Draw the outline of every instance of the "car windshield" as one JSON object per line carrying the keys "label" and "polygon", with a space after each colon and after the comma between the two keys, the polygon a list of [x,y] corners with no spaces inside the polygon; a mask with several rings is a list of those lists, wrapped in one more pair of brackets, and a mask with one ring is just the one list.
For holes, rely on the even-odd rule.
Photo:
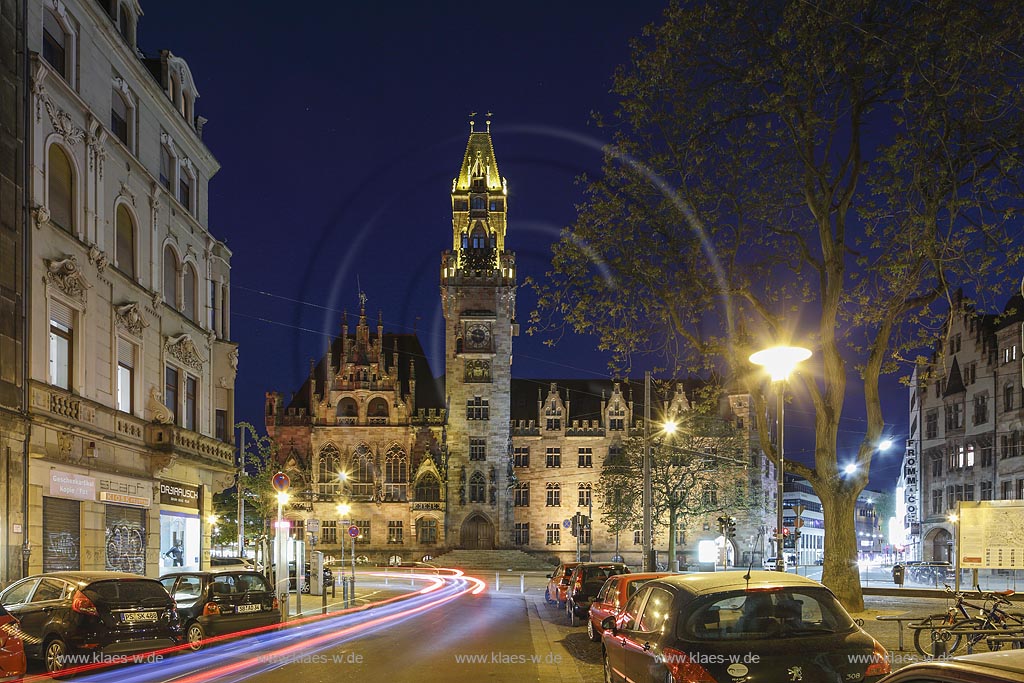
{"label": "car windshield", "polygon": [[697,604],[687,608],[688,617],[678,621],[679,637],[690,640],[749,640],[787,638],[848,631],[854,627],[854,622],[831,593],[821,588],[797,586],[763,591],[737,591],[698,598]]}
{"label": "car windshield", "polygon": [[95,594],[100,598],[106,601],[117,602],[147,602],[151,604],[157,601],[161,604],[167,601],[168,595],[162,584],[154,580],[107,580],[96,582],[88,586],[87,590]]}

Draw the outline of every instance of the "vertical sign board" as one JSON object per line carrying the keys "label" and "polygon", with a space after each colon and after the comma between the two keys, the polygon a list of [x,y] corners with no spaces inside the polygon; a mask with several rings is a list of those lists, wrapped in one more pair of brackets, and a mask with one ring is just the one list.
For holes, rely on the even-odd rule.
{"label": "vertical sign board", "polygon": [[1024,569],[1024,501],[1000,501],[960,502],[960,511],[957,527],[960,567],[966,569]]}
{"label": "vertical sign board", "polygon": [[904,497],[905,511],[904,528],[909,529],[911,537],[919,534],[919,528],[918,504],[919,488],[919,468],[917,455],[915,449],[909,448],[905,452],[904,465]]}

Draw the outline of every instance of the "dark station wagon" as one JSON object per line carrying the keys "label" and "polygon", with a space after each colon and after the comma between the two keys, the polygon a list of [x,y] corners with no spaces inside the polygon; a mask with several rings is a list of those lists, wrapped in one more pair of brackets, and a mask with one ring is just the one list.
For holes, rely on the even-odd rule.
{"label": "dark station wagon", "polygon": [[704,683],[777,683],[781,681],[823,681],[875,683],[891,669],[886,650],[854,622],[829,589],[814,580],[792,574],[760,571],[732,571],[718,573],[678,575],[648,581],[634,594],[618,617],[608,617],[602,622],[605,677],[607,682],[654,683],[697,681]]}
{"label": "dark station wagon", "polygon": [[281,620],[278,600],[268,580],[258,571],[239,568],[207,571],[180,572],[161,576],[160,581],[178,605],[178,612],[184,628],[185,638],[192,650],[200,650],[208,638],[279,624]]}

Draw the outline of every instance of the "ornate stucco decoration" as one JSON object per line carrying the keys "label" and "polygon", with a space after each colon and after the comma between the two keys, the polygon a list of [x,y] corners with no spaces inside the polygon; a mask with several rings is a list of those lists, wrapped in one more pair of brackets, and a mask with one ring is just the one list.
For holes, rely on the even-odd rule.
{"label": "ornate stucco decoration", "polygon": [[109,260],[105,253],[99,249],[97,245],[93,244],[90,248],[88,254],[89,262],[95,266],[98,272],[102,273],[109,264]]}
{"label": "ornate stucco decoration", "polygon": [[86,140],[88,160],[90,170],[96,169],[98,173],[99,179],[103,179],[103,169],[106,156],[106,150],[102,143],[105,138],[105,134],[101,129],[99,134],[89,133]]}
{"label": "ornate stucco decoration", "polygon": [[113,85],[116,90],[118,90],[127,97],[131,95],[129,87],[126,81],[119,77],[114,77],[112,80]]}
{"label": "ornate stucco decoration", "polygon": [[40,228],[49,222],[51,215],[47,207],[40,205],[34,210],[33,215],[37,228]]}
{"label": "ornate stucco decoration", "polygon": [[44,277],[44,282],[55,285],[68,296],[84,303],[86,292],[91,286],[85,279],[79,268],[75,257],[71,255],[63,259],[57,260],[44,259],[47,266],[47,271]]}
{"label": "ornate stucco decoration", "polygon": [[72,117],[66,112],[55,106],[44,92],[42,97],[42,101],[55,131],[70,145],[76,145],[84,139],[85,135],[85,131],[81,128],[77,127],[72,121]]}
{"label": "ornate stucco decoration", "polygon": [[173,464],[177,456],[171,453],[160,453],[150,456],[149,468],[152,476],[159,476]]}
{"label": "ornate stucco decoration", "polygon": [[117,326],[127,331],[137,337],[141,337],[144,328],[149,326],[149,324],[142,315],[140,309],[140,305],[136,302],[132,302],[115,307],[115,318]]}
{"label": "ornate stucco decoration", "polygon": [[155,386],[151,386],[147,403],[147,410],[151,413],[153,422],[160,424],[171,424],[174,420],[173,412],[162,402],[159,388]]}
{"label": "ornate stucco decoration", "polygon": [[154,309],[159,309],[164,300],[162,293],[158,291],[154,291],[151,296],[152,304]]}
{"label": "ornate stucco decoration", "polygon": [[134,207],[136,204],[136,198],[134,193],[130,189],[125,181],[120,181],[120,188],[118,198],[123,197],[127,198]]}
{"label": "ornate stucco decoration", "polygon": [[236,347],[228,353],[228,360],[230,365],[233,370],[237,373],[239,361],[239,351]]}
{"label": "ornate stucco decoration", "polygon": [[168,338],[165,344],[165,349],[170,355],[197,372],[202,372],[204,361],[190,334],[183,334],[177,337]]}

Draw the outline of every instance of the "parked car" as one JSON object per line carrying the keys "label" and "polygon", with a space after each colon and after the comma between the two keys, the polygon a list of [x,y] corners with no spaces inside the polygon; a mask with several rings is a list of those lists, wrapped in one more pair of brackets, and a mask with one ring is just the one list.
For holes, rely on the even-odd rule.
{"label": "parked car", "polygon": [[569,624],[575,626],[578,619],[584,619],[588,614],[591,603],[609,577],[629,573],[629,568],[624,563],[608,562],[583,562],[573,568],[566,591],[566,612]]}
{"label": "parked car", "polygon": [[649,573],[635,573],[615,575],[607,579],[590,606],[588,617],[588,635],[591,641],[600,642],[603,631],[600,625],[604,619],[610,616],[617,616],[628,600],[645,582],[655,578],[673,575],[665,572],[651,572]]}
{"label": "parked car", "polygon": [[911,664],[882,679],[883,683],[1018,683],[1024,679],[1024,650],[1010,649],[969,655],[965,655],[944,659],[927,660]]}
{"label": "parked car", "polygon": [[0,681],[5,681],[22,676],[26,670],[26,660],[23,641],[20,636],[19,623],[15,617],[6,611],[4,607],[0,604]]}
{"label": "parked car", "polygon": [[546,589],[545,598],[548,603],[555,604],[560,607],[564,606],[566,599],[566,590],[568,586],[570,576],[573,568],[580,563],[576,562],[564,562],[559,564],[555,571],[548,575],[549,581]]}
{"label": "parked car", "polygon": [[951,563],[942,561],[929,561],[927,562],[909,562],[905,565],[906,571],[906,577],[910,582],[937,586],[947,583],[952,583],[955,579],[955,571]]}
{"label": "parked car", "polygon": [[[763,559],[763,568],[766,570],[771,571],[775,569],[777,565],[777,556]],[[787,570],[797,567],[797,559],[795,555],[787,554],[785,557],[785,566]]]}
{"label": "parked car", "polygon": [[255,563],[251,559],[242,557],[210,557],[210,568],[233,567],[243,567],[247,569],[256,569]]}
{"label": "parked car", "polygon": [[48,673],[59,672],[75,662],[70,656],[86,655],[95,660],[148,651],[175,645],[182,641],[183,635],[175,603],[157,580],[119,572],[87,571],[65,571],[32,576],[16,582],[0,593],[0,603],[19,620],[26,656],[42,660]]}
{"label": "parked car", "polygon": [[160,582],[177,604],[186,640],[192,650],[200,650],[207,638],[281,623],[281,616],[278,600],[271,585],[262,574],[254,570],[234,569],[218,569],[220,570],[173,573],[161,577]]}
{"label": "parked car", "polygon": [[677,575],[649,580],[636,592],[619,615],[602,621],[605,680],[639,683],[692,680],[725,683],[741,680],[750,683],[782,681],[851,681],[875,683],[891,670],[887,651],[856,624],[829,589],[812,579],[792,574],[761,571],[730,571]]}

